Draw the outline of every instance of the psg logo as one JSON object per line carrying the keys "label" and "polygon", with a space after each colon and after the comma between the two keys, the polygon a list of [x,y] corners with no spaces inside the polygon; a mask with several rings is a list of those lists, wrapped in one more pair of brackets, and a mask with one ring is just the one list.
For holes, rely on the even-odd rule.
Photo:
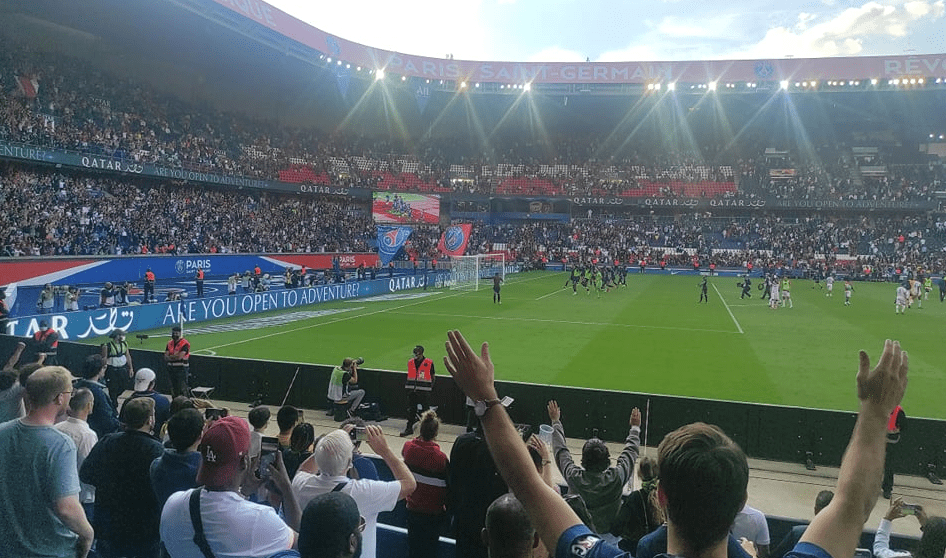
{"label": "psg logo", "polygon": [[771,76],[774,72],[774,68],[771,63],[765,61],[760,61],[755,64],[754,71],[757,77],[762,78],[766,78]]}
{"label": "psg logo", "polygon": [[178,274],[184,274],[185,272],[185,262],[182,260],[177,260],[175,264],[175,268]]}
{"label": "psg logo", "polygon": [[447,229],[444,238],[444,245],[447,251],[453,252],[459,250],[464,245],[465,239],[465,234],[461,226],[452,226]]}
{"label": "psg logo", "polygon": [[410,229],[404,229],[398,228],[383,234],[381,239],[383,246],[389,249],[393,249],[399,247],[410,233]]}

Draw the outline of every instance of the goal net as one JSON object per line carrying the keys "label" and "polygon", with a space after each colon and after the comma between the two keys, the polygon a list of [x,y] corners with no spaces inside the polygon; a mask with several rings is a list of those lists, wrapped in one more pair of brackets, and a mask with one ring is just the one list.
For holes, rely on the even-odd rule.
{"label": "goal net", "polygon": [[503,280],[505,276],[505,253],[496,253],[492,254],[482,254],[451,257],[451,289],[479,290],[481,284],[485,287],[491,285],[491,279],[497,272]]}

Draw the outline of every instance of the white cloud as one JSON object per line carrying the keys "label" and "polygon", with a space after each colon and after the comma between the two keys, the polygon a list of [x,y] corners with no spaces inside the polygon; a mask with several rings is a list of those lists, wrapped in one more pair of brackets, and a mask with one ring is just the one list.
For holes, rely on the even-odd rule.
{"label": "white cloud", "polygon": [[861,6],[845,9],[833,17],[819,22],[809,14],[801,13],[794,29],[779,26],[770,28],[761,40],[734,53],[732,57],[743,58],[778,57],[789,55],[799,57],[814,57],[855,55],[863,53],[865,40],[881,37],[895,38],[907,36],[910,25],[921,21],[938,19],[944,15],[944,0],[931,1],[917,0],[902,4],[883,4],[874,0]]}

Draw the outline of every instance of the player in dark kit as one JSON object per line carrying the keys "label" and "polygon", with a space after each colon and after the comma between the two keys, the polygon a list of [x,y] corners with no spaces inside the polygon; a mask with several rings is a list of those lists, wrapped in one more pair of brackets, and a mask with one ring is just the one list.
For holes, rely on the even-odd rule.
{"label": "player in dark kit", "polygon": [[501,284],[503,281],[498,272],[493,275],[493,302],[501,305],[501,296],[500,292]]}
{"label": "player in dark kit", "polygon": [[581,278],[582,273],[579,265],[572,268],[570,276],[566,282],[565,286],[567,286],[570,281],[573,289],[573,295],[577,295],[577,286]]}
{"label": "player in dark kit", "polygon": [[751,279],[747,276],[742,283],[742,290],[741,294],[740,299],[744,299],[748,296],[751,300]]}
{"label": "player in dark kit", "polygon": [[700,299],[699,301],[700,303],[704,302],[708,302],[708,293],[707,278],[704,276],[699,286],[701,289]]}

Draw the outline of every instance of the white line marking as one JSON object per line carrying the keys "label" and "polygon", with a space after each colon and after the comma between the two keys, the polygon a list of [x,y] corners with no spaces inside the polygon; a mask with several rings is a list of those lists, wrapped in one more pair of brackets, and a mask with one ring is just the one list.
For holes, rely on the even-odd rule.
{"label": "white line marking", "polygon": [[573,321],[532,318],[523,318],[503,316],[484,316],[415,312],[392,312],[392,314],[418,316],[438,316],[477,319],[482,319],[516,321],[550,323],[577,325],[587,325],[607,327],[617,327],[647,329],[657,329],[668,330],[736,334],[731,331],[697,328],[693,328],[631,324],[620,324],[601,322]]}
{"label": "white line marking", "polygon": [[732,312],[729,306],[719,291],[715,284],[712,284],[714,290],[726,309],[737,328],[740,334],[745,334],[739,323]]}
{"label": "white line marking", "polygon": [[565,290],[566,289],[562,288],[542,296],[535,299],[536,301],[541,300],[548,297],[556,294]]}
{"label": "white line marking", "polygon": [[[209,351],[230,346],[246,343],[293,332],[322,326],[372,315],[391,311],[439,300],[475,293],[477,291],[461,291],[456,293],[440,297],[428,297],[419,301],[403,305],[374,311],[362,314],[347,316],[311,325],[274,333],[215,346],[202,350]],[[515,284],[541,279],[546,276],[541,275],[527,279],[513,281],[510,283]]]}

